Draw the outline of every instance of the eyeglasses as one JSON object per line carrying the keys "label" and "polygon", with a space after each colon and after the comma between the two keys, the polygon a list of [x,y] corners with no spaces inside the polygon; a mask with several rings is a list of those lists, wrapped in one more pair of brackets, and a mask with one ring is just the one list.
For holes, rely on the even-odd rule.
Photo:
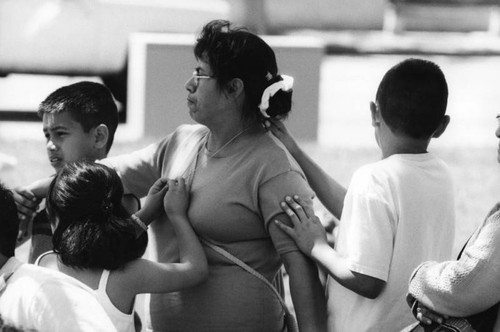
{"label": "eyeglasses", "polygon": [[203,75],[199,75],[195,70],[192,74],[192,78],[194,79],[194,86],[197,88],[199,84],[200,79],[210,79],[215,77],[213,76]]}

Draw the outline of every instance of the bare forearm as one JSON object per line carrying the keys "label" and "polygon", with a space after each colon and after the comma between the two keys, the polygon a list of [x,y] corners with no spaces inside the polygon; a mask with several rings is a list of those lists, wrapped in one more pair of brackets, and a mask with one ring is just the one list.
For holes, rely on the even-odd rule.
{"label": "bare forearm", "polygon": [[174,227],[176,234],[179,250],[180,263],[186,263],[191,269],[207,270],[207,260],[202,246],[196,234],[192,228],[186,215],[179,215],[177,216],[171,216],[170,219]]}
{"label": "bare forearm", "polygon": [[30,191],[34,194],[34,196],[40,199],[45,198],[47,194],[50,185],[53,179],[53,175],[49,177],[40,179],[32,183],[25,188]]}
{"label": "bare forearm", "polygon": [[311,256],[318,264],[324,270],[341,285],[362,296],[373,299],[379,295],[385,283],[381,280],[368,276],[353,272],[349,269],[346,259],[340,256],[337,251],[326,244],[316,247],[311,251]]}
{"label": "bare forearm", "polygon": [[313,160],[300,148],[298,146],[290,152],[297,161],[304,172],[310,185],[322,203],[333,215],[339,219],[342,213],[343,203],[346,193],[346,189],[336,181],[329,175]]}
{"label": "bare forearm", "polygon": [[326,300],[324,296],[324,291],[319,279],[316,264],[299,252],[295,252],[285,260],[285,265],[289,274],[290,291],[298,321],[300,331],[326,331]]}

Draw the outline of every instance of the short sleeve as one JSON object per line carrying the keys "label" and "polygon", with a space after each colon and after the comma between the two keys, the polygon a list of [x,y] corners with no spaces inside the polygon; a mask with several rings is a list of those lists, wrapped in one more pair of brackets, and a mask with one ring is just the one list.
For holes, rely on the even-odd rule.
{"label": "short sleeve", "polygon": [[[260,210],[267,230],[269,226],[275,216],[279,214],[284,213],[280,206],[280,202],[284,200],[285,196],[299,195],[307,204],[312,206],[312,201],[314,194],[303,176],[299,172],[293,171],[287,171],[276,176],[270,179],[261,185],[259,189],[259,200]],[[281,231],[271,233],[273,241],[278,253],[283,254],[287,252],[299,250],[293,240]]]}
{"label": "short sleeve", "polygon": [[144,197],[147,193],[149,189],[157,179],[161,176],[161,172],[157,158],[166,145],[166,139],[160,142],[152,144],[140,150],[131,153],[108,158],[102,160],[99,162],[115,169],[121,178],[124,188],[125,193],[131,193],[139,197]]}
{"label": "short sleeve", "polygon": [[387,282],[393,251],[393,239],[394,235],[393,222],[394,218],[388,205],[382,200],[375,195],[367,193],[347,193],[340,225],[337,249],[341,255],[348,254],[346,256],[348,267],[351,271],[370,276]]}
{"label": "short sleeve", "polygon": [[186,171],[193,161],[197,153],[200,143],[205,136],[207,131],[206,127],[199,125],[181,125],[171,134],[167,136],[161,141],[152,144],[143,149],[131,153],[105,159],[100,162],[115,169],[120,176],[124,186],[125,193],[131,193],[140,198],[146,196],[151,186],[161,177],[176,178],[180,176],[185,177]]}

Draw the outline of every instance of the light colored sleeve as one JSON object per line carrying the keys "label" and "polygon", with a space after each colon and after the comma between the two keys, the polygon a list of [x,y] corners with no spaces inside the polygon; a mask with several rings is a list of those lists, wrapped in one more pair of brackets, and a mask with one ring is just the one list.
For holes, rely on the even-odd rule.
{"label": "light colored sleeve", "polygon": [[34,317],[36,329],[39,331],[64,332],[71,331],[80,332],[78,331],[86,332],[90,331],[97,332],[114,332],[116,329],[102,307],[91,293],[81,288],[68,284],[53,282],[49,282],[41,286],[34,297],[30,308],[31,316]]}
{"label": "light colored sleeve", "polygon": [[376,278],[384,281],[388,280],[393,252],[394,237],[396,226],[395,216],[391,205],[383,199],[383,195],[366,188],[375,187],[370,183],[364,183],[358,187],[351,185],[346,196],[339,229],[337,249],[341,255],[345,255],[347,266],[351,271]]}
{"label": "light colored sleeve", "polygon": [[140,198],[146,196],[148,191],[155,181],[161,177],[161,172],[163,152],[166,144],[166,139],[152,144],[140,150],[127,154],[120,155],[100,160],[99,162],[115,169],[121,178],[124,188],[125,193],[131,193]]}
{"label": "light colored sleeve", "polygon": [[131,193],[140,198],[145,197],[153,183],[161,177],[176,178],[181,176],[186,178],[188,169],[193,162],[197,154],[200,144],[206,135],[207,131],[206,127],[199,125],[181,125],[173,132],[160,141],[152,144],[140,150],[131,153],[108,158],[101,160],[100,162],[113,168],[118,172],[124,186],[125,194]]}
{"label": "light colored sleeve", "polygon": [[417,267],[410,280],[409,293],[425,306],[439,313],[451,316],[460,317],[472,315],[485,310],[500,301],[500,276],[500,213],[497,212],[489,217],[470,239],[459,260],[442,262],[427,262]]}
{"label": "light colored sleeve", "polygon": [[[269,224],[277,214],[284,213],[280,206],[280,202],[284,201],[285,196],[299,195],[306,203],[312,206],[312,200],[315,195],[308,185],[304,177],[299,173],[295,171],[289,171],[278,175],[270,179],[261,185],[259,189],[258,200],[260,211],[264,220],[266,229],[269,229]],[[283,232],[279,230],[270,234],[278,253],[283,254],[287,252],[299,250],[294,241],[287,235]]]}

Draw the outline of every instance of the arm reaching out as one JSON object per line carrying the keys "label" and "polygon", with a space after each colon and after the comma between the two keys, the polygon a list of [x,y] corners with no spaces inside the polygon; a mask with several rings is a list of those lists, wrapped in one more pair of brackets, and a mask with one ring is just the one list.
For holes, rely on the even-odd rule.
{"label": "arm reaching out", "polygon": [[336,218],[340,219],[343,207],[343,204],[346,193],[346,189],[330,176],[315,162],[302,150],[284,124],[279,120],[267,120],[265,123],[266,128],[283,143],[288,150],[297,161],[304,172],[311,187],[317,195],[319,199],[323,204]]}
{"label": "arm reaching out", "polygon": [[[143,208],[135,214],[147,225],[166,212],[175,230],[179,249],[179,263],[161,263],[140,259],[130,264],[128,268],[134,272],[128,277],[134,285],[133,289],[134,295],[138,293],[161,293],[175,291],[193,286],[202,281],[208,276],[208,266],[204,250],[187,217],[187,210],[189,203],[189,191],[183,178],[175,180],[159,179],[154,183],[149,192]],[[141,233],[143,228],[138,227]]]}
{"label": "arm reaching out", "polygon": [[25,188],[17,188],[12,191],[13,195],[16,205],[18,213],[19,223],[19,227],[17,241],[17,246],[21,245],[28,240],[31,235],[32,221],[36,213],[42,198],[37,198],[29,189]]}
{"label": "arm reaching out", "polygon": [[177,179],[168,181],[169,190],[167,192],[164,199],[164,207],[166,212],[174,227],[178,241],[180,259],[180,263],[184,265],[187,270],[191,271],[189,275],[185,275],[188,279],[193,278],[192,283],[196,283],[208,276],[208,266],[206,257],[202,246],[187,217],[187,212],[189,204],[189,189],[182,177]]}
{"label": "arm reaching out", "polygon": [[278,220],[275,221],[278,227],[292,238],[303,252],[314,260],[338,282],[343,286],[365,297],[372,299],[377,297],[380,293],[385,285],[385,281],[366,275],[351,271],[348,267],[347,261],[334,249],[328,244],[324,228],[319,219],[315,215],[313,209],[305,204],[297,195],[292,198],[288,197],[281,204],[282,209],[289,217],[292,223],[293,228],[286,225]]}
{"label": "arm reaching out", "polygon": [[38,209],[40,203],[45,197],[53,177],[43,178],[34,182],[28,186],[14,189],[13,192],[14,198],[17,206],[19,219],[20,221],[18,236],[18,246],[28,240],[31,235],[32,223],[34,217]]}

